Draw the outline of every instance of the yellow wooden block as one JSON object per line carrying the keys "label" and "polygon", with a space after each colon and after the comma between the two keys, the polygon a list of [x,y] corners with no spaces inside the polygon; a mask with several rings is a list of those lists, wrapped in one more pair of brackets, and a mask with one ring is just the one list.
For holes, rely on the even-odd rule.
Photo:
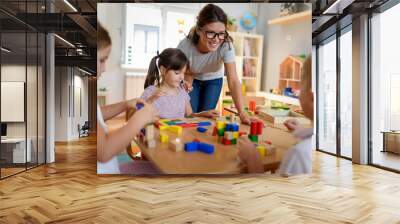
{"label": "yellow wooden block", "polygon": [[256,148],[259,153],[261,158],[265,157],[266,153],[266,149],[264,145],[258,145],[257,148]]}
{"label": "yellow wooden block", "polygon": [[163,143],[168,143],[169,140],[169,136],[168,135],[164,133],[160,133],[160,141]]}
{"label": "yellow wooden block", "polygon": [[239,132],[233,132],[233,138],[236,139],[239,137]]}
{"label": "yellow wooden block", "polygon": [[180,126],[170,126],[169,128],[169,132],[170,131],[178,135],[179,136],[183,135],[182,134],[183,128]]}
{"label": "yellow wooden block", "polygon": [[217,121],[216,123],[217,129],[221,129],[225,128],[225,122],[221,121]]}
{"label": "yellow wooden block", "polygon": [[159,130],[161,131],[165,131],[169,130],[169,126],[165,125],[161,125],[160,127],[159,125]]}

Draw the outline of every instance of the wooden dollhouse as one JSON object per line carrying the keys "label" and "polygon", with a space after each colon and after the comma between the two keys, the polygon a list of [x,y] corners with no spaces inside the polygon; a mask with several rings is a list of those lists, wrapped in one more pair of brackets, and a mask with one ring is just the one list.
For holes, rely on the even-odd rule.
{"label": "wooden dollhouse", "polygon": [[279,89],[283,91],[286,87],[291,87],[293,92],[294,92],[298,91],[300,87],[301,73],[302,67],[305,59],[301,57],[291,55],[286,58],[283,61],[280,65],[279,85]]}

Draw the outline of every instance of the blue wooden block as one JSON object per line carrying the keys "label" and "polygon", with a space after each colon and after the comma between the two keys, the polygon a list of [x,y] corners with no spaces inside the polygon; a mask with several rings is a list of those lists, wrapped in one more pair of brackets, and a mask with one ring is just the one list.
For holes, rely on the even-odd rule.
{"label": "blue wooden block", "polygon": [[137,103],[136,106],[136,110],[139,110],[143,108],[144,106],[144,104],[142,103]]}
{"label": "blue wooden block", "polygon": [[214,145],[203,143],[198,143],[198,150],[205,153],[210,154],[212,154],[214,151]]}
{"label": "blue wooden block", "polygon": [[203,133],[207,131],[207,129],[202,127],[198,127],[197,130],[199,132]]}
{"label": "blue wooden block", "polygon": [[198,125],[199,126],[210,126],[213,124],[211,122],[207,121],[203,122],[199,122]]}
{"label": "blue wooden block", "polygon": [[198,150],[198,142],[187,142],[189,143],[185,143],[185,151],[188,152],[194,152]]}
{"label": "blue wooden block", "polygon": [[237,124],[233,124],[232,127],[232,131],[234,132],[238,132],[239,130],[239,125]]}

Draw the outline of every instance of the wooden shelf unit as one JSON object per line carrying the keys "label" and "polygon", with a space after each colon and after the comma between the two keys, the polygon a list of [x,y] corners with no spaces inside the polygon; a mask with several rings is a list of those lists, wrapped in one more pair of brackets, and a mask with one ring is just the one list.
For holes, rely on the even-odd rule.
{"label": "wooden shelf unit", "polygon": [[[236,69],[239,80],[244,84],[246,92],[255,92],[260,91],[261,85],[262,56],[263,52],[263,35],[235,32],[228,32],[233,39],[233,46],[235,50],[236,58],[235,62],[236,64]],[[226,77],[224,77],[224,82],[221,97],[221,99],[226,99],[230,95],[227,83]]]}
{"label": "wooden shelf unit", "polygon": [[310,10],[308,10],[306,11],[300,12],[285,16],[274,19],[268,21],[268,25],[284,25],[296,23],[301,22],[306,20],[310,20],[311,23],[311,17],[312,15]]}

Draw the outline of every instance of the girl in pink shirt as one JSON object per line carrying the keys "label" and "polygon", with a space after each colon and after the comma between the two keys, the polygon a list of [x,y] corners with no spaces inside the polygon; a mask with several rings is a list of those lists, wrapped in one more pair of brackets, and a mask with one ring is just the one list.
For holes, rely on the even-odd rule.
{"label": "girl in pink shirt", "polygon": [[166,48],[161,54],[157,54],[151,61],[149,67],[147,76],[144,84],[145,89],[141,97],[143,99],[152,104],[160,113],[160,118],[165,118],[169,119],[182,118],[186,116],[194,116],[213,117],[219,115],[218,111],[213,110],[196,113],[193,113],[190,102],[190,98],[188,94],[182,86],[184,75],[189,66],[189,62],[184,53],[180,50],[176,48]]}

